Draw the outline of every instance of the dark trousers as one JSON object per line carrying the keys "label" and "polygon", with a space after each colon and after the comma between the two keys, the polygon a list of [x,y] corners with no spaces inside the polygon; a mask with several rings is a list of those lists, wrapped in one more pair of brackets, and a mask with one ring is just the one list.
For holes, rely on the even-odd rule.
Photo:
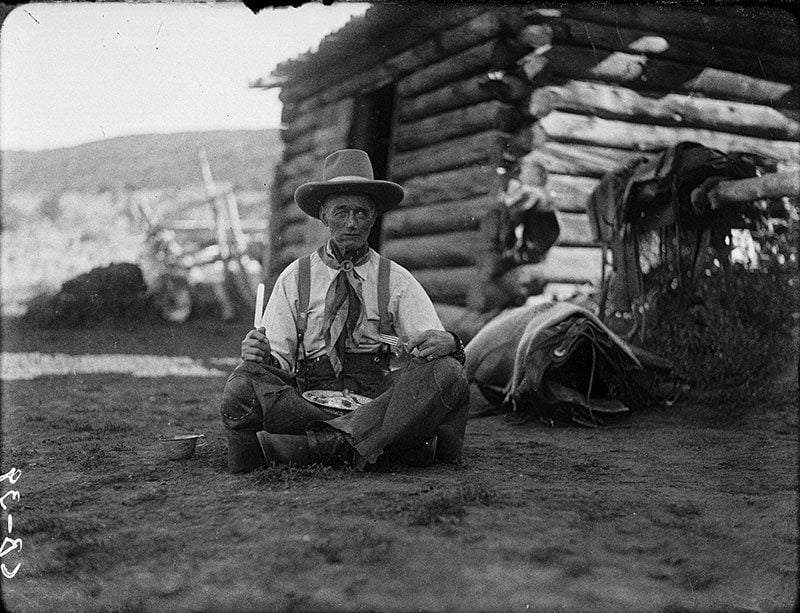
{"label": "dark trousers", "polygon": [[[327,360],[320,360],[318,368],[300,367],[298,378],[280,370],[252,362],[243,362],[230,374],[224,390],[221,410],[222,420],[228,435],[228,463],[230,472],[244,472],[266,464],[256,436],[256,431],[263,430],[277,434],[300,434],[320,428],[334,428],[345,433],[360,455],[369,463],[374,463],[384,452],[400,459],[403,451],[422,445],[435,433],[438,437],[436,458],[441,461],[454,462],[460,461],[468,410],[469,388],[462,366],[453,358],[445,357],[429,361],[413,359],[402,369],[391,372],[372,356],[346,356],[343,376],[337,379],[327,372]],[[343,416],[338,417],[303,399],[298,392],[298,379],[303,389],[340,389],[346,386],[350,391],[376,397],[370,402]],[[375,366],[369,368],[363,360],[370,360]]]}

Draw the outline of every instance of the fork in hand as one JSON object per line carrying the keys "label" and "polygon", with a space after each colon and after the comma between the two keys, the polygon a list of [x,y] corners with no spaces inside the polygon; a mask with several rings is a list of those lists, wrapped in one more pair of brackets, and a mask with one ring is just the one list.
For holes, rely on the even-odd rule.
{"label": "fork in hand", "polygon": [[379,334],[379,338],[380,342],[388,345],[393,346],[399,347],[406,350],[406,343],[396,336],[389,335],[383,334]]}

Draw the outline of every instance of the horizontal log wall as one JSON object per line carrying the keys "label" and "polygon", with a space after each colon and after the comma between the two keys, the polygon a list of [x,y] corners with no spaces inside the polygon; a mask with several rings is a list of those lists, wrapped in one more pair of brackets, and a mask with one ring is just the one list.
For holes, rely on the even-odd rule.
{"label": "horizontal log wall", "polygon": [[626,121],[617,121],[582,115],[553,111],[538,122],[549,140],[560,142],[600,145],[600,146],[653,152],[662,150],[679,142],[686,141],[698,142],[706,146],[724,151],[744,151],[777,160],[784,160],[792,162],[800,161],[800,143],[793,141],[774,140],[703,129],[673,126],[662,126],[639,124]]}
{"label": "horizontal log wall", "polygon": [[440,172],[435,172],[409,178],[402,182],[407,195],[402,203],[404,207],[427,205],[440,202],[465,200],[489,194],[494,195],[499,189],[499,176],[495,168],[486,166],[475,167],[471,166]]}
{"label": "horizontal log wall", "polygon": [[[332,100],[357,94],[377,83],[379,87],[387,82],[379,83],[384,71],[400,72],[434,61],[429,59],[419,64],[417,58],[407,51],[416,47],[425,47],[426,43],[439,43],[445,47],[453,42],[450,38],[443,36],[443,32],[457,31],[456,42],[466,36],[459,24],[470,23],[484,14],[487,10],[480,6],[451,6],[442,8],[434,7],[413,15],[395,14],[391,20],[378,26],[369,26],[369,14],[365,15],[360,29],[362,38],[360,44],[345,40],[335,40],[326,46],[326,52],[322,58],[311,58],[311,65],[294,70],[294,77],[281,87],[280,100],[285,104],[294,105],[294,112],[307,112],[309,101],[319,96]],[[402,7],[387,7],[383,11],[402,10]],[[475,26],[475,30],[480,31],[481,26]]]}
{"label": "horizontal log wall", "polygon": [[510,135],[494,130],[490,130],[476,134],[464,136],[418,149],[401,152],[394,155],[391,166],[393,179],[401,181],[410,177],[464,167],[480,166],[494,169],[502,162],[505,147],[510,141]]}
{"label": "horizontal log wall", "polygon": [[[513,136],[524,124],[525,115],[508,103],[523,100],[530,89],[519,77],[485,74],[499,65],[512,67],[522,52],[512,37],[500,35],[515,32],[525,25],[520,13],[489,6],[483,10],[462,11],[464,18],[441,22],[441,28],[420,39],[394,55],[382,58],[373,66],[320,87],[306,81],[286,85],[282,90],[285,151],[273,192],[274,264],[278,270],[313,247],[320,235],[319,223],[306,217],[293,202],[293,193],[302,182],[319,178],[324,156],[336,148],[345,147],[353,115],[353,96],[371,91],[391,82],[398,82],[397,116],[404,114],[403,103],[410,102],[408,116],[420,121],[398,127],[390,176],[407,184],[407,197],[396,218],[389,214],[382,220],[386,252],[411,268],[436,265],[451,266],[469,263],[474,256],[474,247],[464,248],[479,239],[476,231],[482,211],[493,205],[499,181],[495,168],[502,159],[504,147],[519,146]],[[467,87],[469,95],[439,104],[438,111],[426,101],[449,97],[453,87]],[[447,232],[464,240],[449,242],[436,238],[438,232]],[[416,236],[422,237],[417,249],[413,244]],[[433,202],[436,206],[429,211],[425,208]]]}
{"label": "horizontal log wall", "polygon": [[[490,39],[495,38],[503,32],[510,31],[516,32],[523,24],[524,20],[517,12],[487,7],[474,7],[457,17],[458,9],[447,8],[454,16],[446,22],[459,25],[449,28],[443,27],[426,35],[423,42],[412,43],[415,37],[410,33],[426,32],[430,24],[419,23],[406,29],[401,35],[408,49],[383,59],[380,53],[371,54],[375,65],[365,70],[354,70],[347,76],[320,88],[318,83],[299,82],[282,88],[281,98],[295,98],[287,104],[292,108],[290,116],[302,116],[319,107],[341,99],[376,89],[401,79],[407,75]],[[473,17],[465,22],[466,15]],[[380,47],[385,46],[382,40]]]}
{"label": "horizontal log wall", "polygon": [[535,288],[543,280],[573,282],[599,280],[600,257],[586,213],[587,201],[602,176],[636,157],[646,159],[679,142],[692,141],[725,151],[745,151],[793,166],[800,162],[800,105],[798,101],[800,74],[798,35],[787,28],[776,28],[778,43],[761,39],[754,54],[752,34],[759,29],[745,20],[653,6],[608,6],[575,5],[561,9],[523,8],[528,24],[517,33],[517,41],[530,50],[519,62],[533,88],[527,112],[537,120],[533,127],[536,147],[522,162],[527,167],[539,166],[548,172],[546,189],[557,212],[561,229],[558,242],[542,263],[518,267],[507,274],[503,282],[523,288]]}
{"label": "horizontal log wall", "polygon": [[766,29],[757,26],[746,31],[751,19],[713,14],[701,14],[695,11],[686,11],[663,6],[608,5],[604,6],[585,4],[572,6],[566,11],[568,16],[588,22],[603,23],[613,33],[618,27],[638,28],[664,34],[671,34],[694,40],[725,45],[796,58],[800,55],[800,40],[797,35],[796,25],[789,14],[783,26],[773,25]]}
{"label": "horizontal log wall", "polygon": [[529,79],[542,82],[556,78],[587,79],[610,83],[622,84],[645,91],[667,91],[690,94],[700,92],[710,97],[774,106],[789,109],[798,109],[798,89],[792,84],[744,75],[732,71],[657,59],[641,54],[626,52],[613,52],[598,54],[597,50],[569,45],[551,46],[545,51],[538,50],[526,56],[521,64]]}
{"label": "horizontal log wall", "polygon": [[416,71],[399,81],[397,85],[397,93],[403,97],[409,97],[420,94],[467,76],[512,67],[517,59],[523,54],[522,48],[511,41],[495,38],[470,48],[456,55],[447,58]]}
{"label": "horizontal log wall", "polygon": [[504,281],[517,287],[532,289],[522,293],[531,293],[544,282],[563,283],[587,283],[598,284],[601,278],[602,260],[602,250],[597,247],[578,247],[554,246],[548,253],[546,259],[539,263],[521,265],[506,273]]}
{"label": "horizontal log wall", "polygon": [[532,146],[527,100],[532,88],[514,70],[515,62],[524,52],[512,37],[525,24],[520,21],[506,38],[499,29],[495,37],[444,58],[398,81],[394,149],[391,161],[391,176],[405,185],[407,197],[402,207],[387,214],[383,220],[382,237],[383,253],[411,271],[437,302],[479,307],[487,302],[483,296],[489,286],[483,274],[486,259],[494,257],[491,237],[483,230],[481,222],[488,212],[497,207],[504,182],[503,173],[509,162],[528,152]]}
{"label": "horizontal log wall", "polygon": [[479,230],[481,220],[486,210],[495,205],[496,199],[492,196],[479,196],[472,199],[430,204],[426,206],[412,207],[404,207],[387,215],[383,221],[384,240],[413,236],[461,230]]}
{"label": "horizontal log wall", "polygon": [[541,165],[549,173],[555,173],[573,176],[581,178],[600,178],[606,173],[614,170],[636,157],[652,157],[656,154],[651,153],[597,146],[554,142],[548,142],[535,148],[526,158],[525,163]]}
{"label": "horizontal log wall", "polygon": [[530,95],[532,88],[529,83],[513,74],[509,74],[501,72],[481,74],[410,98],[403,98],[397,101],[398,107],[398,116],[400,123],[427,117],[453,109],[492,100],[498,100],[511,104],[519,103]]}
{"label": "horizontal log wall", "polygon": [[396,151],[415,149],[462,135],[489,130],[496,130],[509,133],[517,131],[525,121],[521,112],[511,105],[493,100],[435,115],[416,121],[412,121],[399,125],[394,136],[394,146]]}
{"label": "horizontal log wall", "polygon": [[399,264],[411,270],[429,267],[447,267],[475,265],[486,246],[486,242],[478,231],[465,231],[431,234],[394,239],[390,239],[382,241],[382,253]]}
{"label": "horizontal log wall", "polygon": [[800,77],[800,67],[795,60],[782,49],[780,54],[770,53],[762,49],[755,55],[752,50],[729,44],[712,43],[707,37],[697,40],[648,28],[622,27],[609,28],[607,24],[565,17],[557,21],[528,25],[517,36],[521,44],[539,48],[549,45],[562,44],[592,47],[600,50],[623,51],[644,53],[683,63],[721,68],[750,76],[756,76],[778,81],[797,81]]}
{"label": "horizontal log wall", "polygon": [[450,305],[467,306],[468,302],[468,297],[476,282],[476,271],[474,266],[464,266],[455,268],[436,268],[416,269],[413,274],[435,303],[442,303]]}
{"label": "horizontal log wall", "polygon": [[406,187],[406,201],[382,219],[383,252],[411,270],[440,305],[485,304],[475,299],[490,242],[481,231],[481,220],[496,204],[506,180],[503,172],[520,163],[523,176],[537,176],[541,167],[548,175],[545,187],[562,229],[557,243],[543,263],[518,267],[507,274],[506,282],[531,289],[544,279],[562,282],[596,281],[600,273],[599,252],[586,217],[587,200],[602,176],[634,158],[651,159],[660,149],[688,139],[719,149],[751,151],[791,165],[800,163],[799,39],[791,24],[775,23],[758,35],[765,22],[744,20],[734,12],[718,14],[656,6],[584,5],[545,8],[530,6],[491,7],[450,17],[438,10],[437,27],[404,23],[406,35],[391,33],[387,47],[346,75],[346,63],[337,64],[336,79],[288,82],[282,93],[285,151],[274,189],[273,213],[279,268],[312,248],[325,231],[317,221],[308,219],[293,203],[293,192],[301,183],[319,176],[325,154],[346,144],[353,113],[353,97],[392,83],[398,84],[389,176]]}
{"label": "horizontal log wall", "polygon": [[789,111],[779,111],[771,107],[710,98],[664,92],[642,93],[620,86],[582,81],[570,80],[563,84],[543,86],[533,92],[528,109],[534,117],[543,117],[555,109],[608,119],[616,119],[652,125],[691,127],[773,139],[800,140],[800,114]]}

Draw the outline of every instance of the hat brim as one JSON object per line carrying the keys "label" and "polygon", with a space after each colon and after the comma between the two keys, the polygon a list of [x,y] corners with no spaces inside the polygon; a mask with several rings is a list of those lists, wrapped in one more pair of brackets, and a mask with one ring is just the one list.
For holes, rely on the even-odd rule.
{"label": "hat brim", "polygon": [[347,193],[358,193],[367,195],[371,197],[376,207],[376,217],[383,214],[399,205],[405,195],[404,189],[398,184],[390,181],[378,180],[365,180],[361,181],[341,181],[309,182],[302,185],[296,189],[294,197],[297,204],[305,213],[319,219],[319,211],[326,197],[334,194]]}

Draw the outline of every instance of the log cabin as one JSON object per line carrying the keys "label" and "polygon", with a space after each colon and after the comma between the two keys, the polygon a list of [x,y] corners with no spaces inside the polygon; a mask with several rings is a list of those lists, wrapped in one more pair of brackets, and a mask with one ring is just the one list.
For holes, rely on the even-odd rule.
{"label": "log cabin", "polygon": [[[785,170],[781,189],[798,189],[800,41],[796,22],[789,12],[771,8],[593,4],[455,5],[378,3],[321,42],[317,50],[283,63],[250,86],[257,88],[280,88],[284,153],[276,170],[271,207],[271,274],[273,278],[292,260],[315,249],[325,234],[321,223],[304,215],[293,201],[294,190],[305,181],[320,179],[322,162],[331,151],[346,147],[364,148],[371,156],[377,177],[401,182],[408,194],[401,207],[379,219],[369,243],[411,271],[431,295],[446,325],[505,306],[550,282],[597,283],[602,269],[602,251],[592,235],[586,213],[587,200],[602,176],[635,156],[648,156],[684,140],[722,150],[750,152],[769,157]],[[499,244],[496,215],[511,180],[543,189],[561,227],[558,238],[541,261],[507,263],[498,275]],[[756,194],[762,185],[747,187]]]}

